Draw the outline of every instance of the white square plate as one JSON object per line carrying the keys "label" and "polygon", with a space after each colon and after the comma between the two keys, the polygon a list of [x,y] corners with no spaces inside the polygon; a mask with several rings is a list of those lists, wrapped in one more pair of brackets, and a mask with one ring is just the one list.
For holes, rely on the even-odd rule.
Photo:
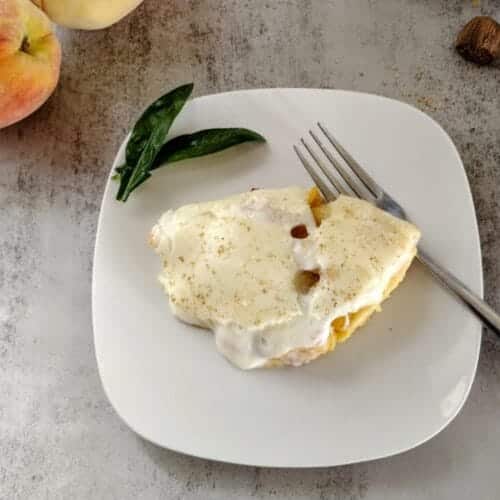
{"label": "white square plate", "polygon": [[[137,433],[156,444],[199,457],[258,466],[301,467],[330,466],[378,458],[407,450],[434,436],[451,421],[463,405],[475,375],[482,329],[470,313],[437,285],[418,263],[413,265],[404,283],[364,328],[330,354],[302,368],[264,369],[245,372],[232,367],[216,350],[211,333],[178,322],[169,311],[167,300],[157,282],[160,260],[147,245],[148,232],[164,210],[192,202],[215,199],[257,187],[269,188],[312,184],[295,157],[291,145],[318,120],[324,122],[355,157],[403,204],[423,233],[423,243],[435,257],[480,294],[482,290],[480,247],[472,197],[459,155],[446,133],[429,117],[406,104],[373,95],[333,90],[272,89],[233,92],[199,98],[187,104],[170,135],[221,126],[247,126],[265,135],[268,145],[245,145],[208,157],[161,168],[123,204],[114,200],[117,184],[109,179],[102,205],[96,243],[93,280],[93,321],[97,361],[105,392],[119,415]],[[114,164],[123,162],[123,145]]]}

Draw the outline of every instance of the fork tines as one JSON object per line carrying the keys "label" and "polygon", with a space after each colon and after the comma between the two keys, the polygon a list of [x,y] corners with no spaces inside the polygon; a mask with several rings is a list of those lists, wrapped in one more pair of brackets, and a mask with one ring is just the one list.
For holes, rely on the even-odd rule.
{"label": "fork tines", "polygon": [[[298,146],[293,147],[301,162],[323,195],[328,200],[333,200],[340,194],[354,195],[369,201],[373,201],[379,197],[383,191],[378,185],[323,125],[317,122],[321,137],[325,138],[340,158],[338,158],[325,146],[319,135],[312,130],[308,131],[317,148],[315,148],[302,137],[301,143],[314,163],[329,182],[325,183]],[[343,162],[348,166],[344,166]]]}

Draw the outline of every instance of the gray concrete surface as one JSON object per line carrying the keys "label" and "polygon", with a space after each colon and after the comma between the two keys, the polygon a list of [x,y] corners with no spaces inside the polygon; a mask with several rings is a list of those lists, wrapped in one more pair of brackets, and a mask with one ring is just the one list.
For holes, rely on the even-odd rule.
{"label": "gray concrete surface", "polygon": [[119,144],[141,108],[164,90],[193,79],[197,95],[239,88],[281,86],[345,88],[378,93],[412,103],[437,119],[454,139],[466,166],[478,213],[483,250],[487,300],[500,310],[500,67],[479,68],[458,58],[451,46],[459,26],[478,13],[500,16],[499,1],[446,0],[146,0],[139,9],[113,28],[97,32],[59,31],[65,53],[60,84],[49,103],[27,120],[0,132],[0,499],[233,499],[237,498],[348,499],[500,498],[500,346],[491,333],[485,333],[477,378],[463,411],[443,433],[423,446],[399,456],[368,463],[322,470],[274,470],[227,465],[186,457],[144,442],[121,423],[102,392],[93,351],[90,300],[92,256],[97,217],[105,178]]}

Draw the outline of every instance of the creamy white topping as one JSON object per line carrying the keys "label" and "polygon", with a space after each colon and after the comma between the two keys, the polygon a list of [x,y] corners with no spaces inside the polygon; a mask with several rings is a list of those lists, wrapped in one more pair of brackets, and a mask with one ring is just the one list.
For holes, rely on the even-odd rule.
{"label": "creamy white topping", "polygon": [[[379,303],[390,280],[413,256],[419,233],[415,227],[395,218],[360,200],[342,197],[329,205],[326,217],[317,228],[307,200],[308,190],[292,187],[278,190],[257,190],[218,201],[189,205],[165,213],[152,231],[152,242],[163,260],[163,270],[159,278],[168,296],[173,313],[181,320],[214,330],[218,350],[237,366],[246,369],[262,366],[272,359],[281,358],[290,364],[299,365],[311,358],[307,353],[296,352],[297,349],[309,349],[323,345],[328,339],[332,320],[356,311],[365,306]],[[299,292],[295,284],[296,275],[303,270],[313,270],[321,275],[319,281],[308,293]],[[292,237],[291,229],[299,225],[306,226],[308,236],[301,239]]]}

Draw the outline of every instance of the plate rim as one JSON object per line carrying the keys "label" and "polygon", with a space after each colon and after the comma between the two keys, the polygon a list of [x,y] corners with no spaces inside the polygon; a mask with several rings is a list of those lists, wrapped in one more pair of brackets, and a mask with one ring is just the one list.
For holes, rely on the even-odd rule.
{"label": "plate rim", "polygon": [[[256,463],[249,461],[214,458],[205,454],[182,450],[174,446],[167,446],[140,431],[122,415],[115,404],[102,374],[102,366],[98,352],[96,338],[96,266],[99,244],[103,229],[103,208],[108,196],[108,191],[113,187],[111,179],[119,158],[131,133],[127,132],[119,146],[113,160],[109,173],[105,178],[105,185],[99,206],[99,212],[95,235],[91,277],[91,322],[93,334],[94,353],[101,385],[106,396],[111,406],[122,422],[141,438],[154,445],[183,455],[221,463],[253,467],[302,469],[311,468],[320,468],[354,464],[396,456],[416,448],[431,440],[451,424],[463,408],[469,396],[476,377],[483,334],[483,328],[478,322],[477,327],[478,340],[474,356],[474,361],[472,375],[460,402],[453,413],[432,433],[409,446],[395,447],[391,450],[380,453],[374,453],[369,457],[362,459],[355,459],[309,464],[289,464],[279,465],[275,463]],[[432,124],[448,142],[461,168],[460,171],[466,186],[466,201],[472,210],[475,241],[475,251],[478,262],[477,285],[471,286],[482,299],[484,294],[484,277],[482,251],[476,208],[469,180],[462,159],[456,146],[452,139],[443,127],[432,117],[415,106],[403,101],[375,93],[363,92],[345,89],[322,88],[286,87],[260,87],[262,88],[237,89],[196,96],[189,101],[201,101],[207,99],[224,97],[232,94],[270,92],[315,92],[360,95],[392,102],[407,108]]]}

